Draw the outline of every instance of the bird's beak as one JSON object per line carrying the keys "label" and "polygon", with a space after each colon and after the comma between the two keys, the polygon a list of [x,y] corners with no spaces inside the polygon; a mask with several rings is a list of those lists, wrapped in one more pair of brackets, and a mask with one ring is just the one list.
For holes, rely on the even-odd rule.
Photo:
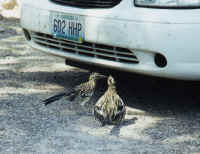
{"label": "bird's beak", "polygon": [[99,79],[106,78],[108,77],[105,75],[98,74],[100,75],[96,76],[98,80]]}

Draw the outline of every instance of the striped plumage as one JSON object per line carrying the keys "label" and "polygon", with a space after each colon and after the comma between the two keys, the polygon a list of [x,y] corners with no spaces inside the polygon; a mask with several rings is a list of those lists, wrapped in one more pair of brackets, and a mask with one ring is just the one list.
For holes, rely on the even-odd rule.
{"label": "striped plumage", "polygon": [[118,95],[115,84],[114,78],[111,76],[109,76],[108,79],[108,88],[104,95],[98,100],[94,108],[94,113],[95,119],[96,119],[102,123],[102,125],[109,124],[120,124],[124,119],[126,111],[125,105],[123,101],[119,95]]}

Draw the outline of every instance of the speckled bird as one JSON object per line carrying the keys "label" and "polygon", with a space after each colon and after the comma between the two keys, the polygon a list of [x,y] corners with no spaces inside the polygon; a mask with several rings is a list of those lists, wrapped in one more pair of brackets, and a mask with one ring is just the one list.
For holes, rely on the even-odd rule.
{"label": "speckled bird", "polygon": [[66,92],[62,92],[45,100],[41,101],[46,105],[47,105],[62,98],[62,97],[66,97],[69,101],[75,101],[82,104],[83,105],[87,102],[89,101],[93,94],[95,90],[97,80],[101,78],[105,78],[105,76],[98,73],[91,73],[91,74],[88,81],[79,85],[72,89]]}
{"label": "speckled bird", "polygon": [[108,88],[104,94],[104,95],[100,97],[100,98],[95,105],[94,109],[94,113],[95,119],[99,121],[102,125],[103,126],[106,124],[115,124],[113,125],[119,124],[124,120],[126,112],[125,104],[124,103],[120,96],[119,96],[117,92],[114,78],[111,76],[109,76],[107,80],[108,86]]}

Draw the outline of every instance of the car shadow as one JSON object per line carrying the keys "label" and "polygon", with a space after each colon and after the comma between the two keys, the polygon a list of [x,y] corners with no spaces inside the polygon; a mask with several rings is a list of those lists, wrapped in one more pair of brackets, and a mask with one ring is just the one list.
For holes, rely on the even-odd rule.
{"label": "car shadow", "polygon": [[[198,81],[182,81],[176,80],[164,79],[153,77],[134,75],[130,76],[130,73],[127,78],[125,77],[116,77],[117,83],[118,92],[119,94],[127,104],[130,107],[139,109],[148,112],[152,114],[157,114],[158,110],[162,111],[162,109],[164,114],[167,110],[175,111],[176,112],[183,113],[186,111],[190,111],[190,109],[195,110],[195,109],[199,111],[200,109],[200,97],[199,93],[200,89],[200,82]],[[123,76],[127,75],[128,74],[124,73]]]}

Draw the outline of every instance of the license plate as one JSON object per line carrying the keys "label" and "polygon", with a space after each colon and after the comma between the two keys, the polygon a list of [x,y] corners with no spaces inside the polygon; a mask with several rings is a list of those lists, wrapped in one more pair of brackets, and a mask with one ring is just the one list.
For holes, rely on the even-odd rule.
{"label": "license plate", "polygon": [[85,24],[84,16],[75,15],[62,13],[56,12],[51,12],[50,15],[50,22],[51,22],[50,26],[50,30],[53,36],[57,38],[68,39],[66,40],[74,41],[80,43],[82,43],[84,39],[84,22]]}

